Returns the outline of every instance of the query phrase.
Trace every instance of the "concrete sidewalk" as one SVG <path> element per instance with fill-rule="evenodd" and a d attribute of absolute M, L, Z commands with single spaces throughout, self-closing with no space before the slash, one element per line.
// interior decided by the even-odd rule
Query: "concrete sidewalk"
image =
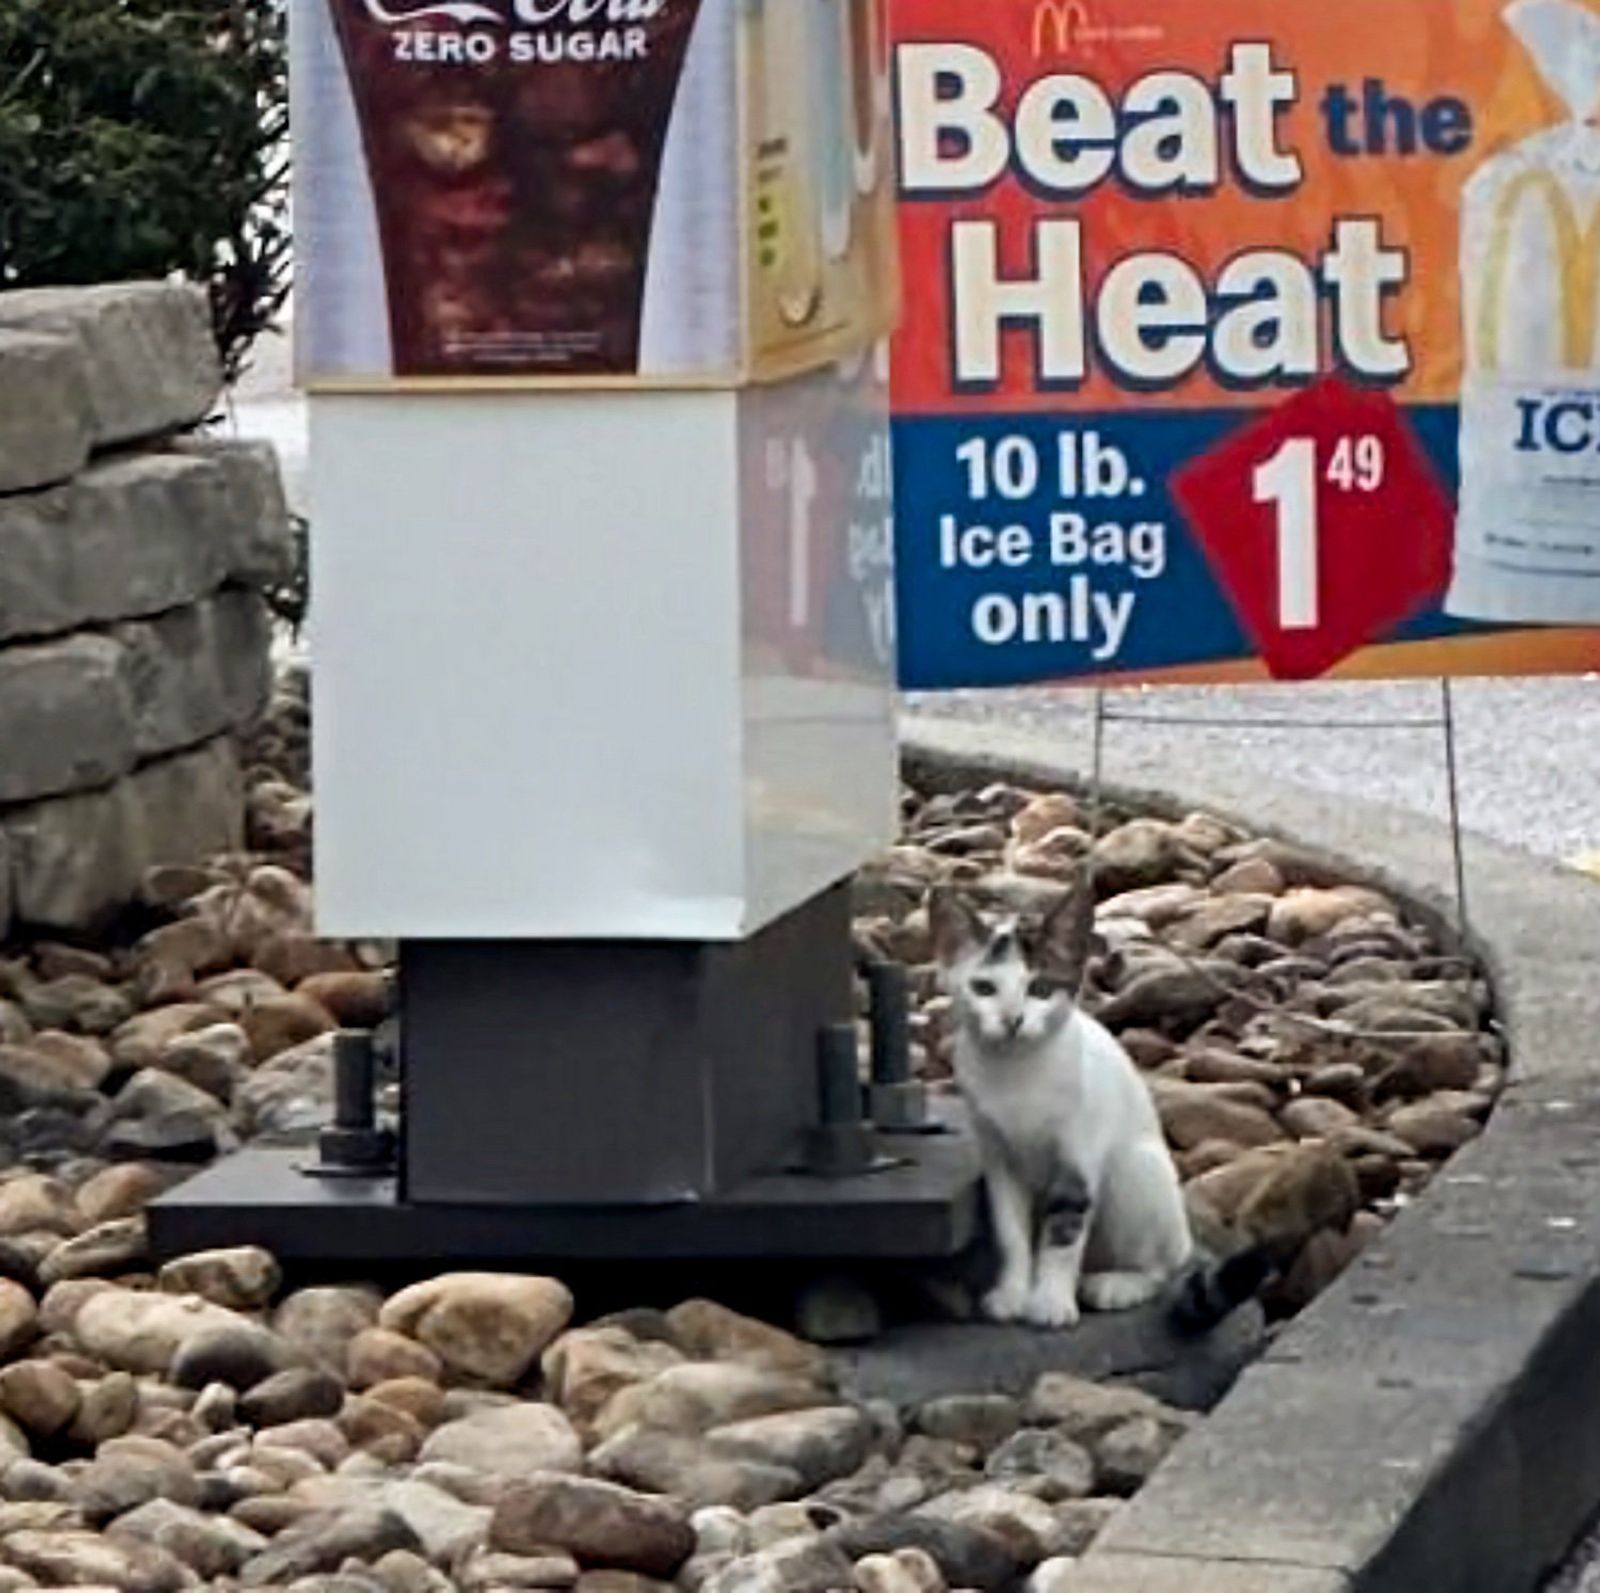
<path fill-rule="evenodd" d="M 1384 802 L 1442 820 L 1448 815 L 1443 739 L 1436 729 L 1382 729 L 1384 721 L 1435 718 L 1440 710 L 1440 688 L 1430 681 L 1409 683 L 1183 688 L 1112 693 L 1115 713 L 1221 720 L 1221 728 L 1118 722 L 1106 728 L 1106 778 L 1147 785 L 1183 785 L 1188 770 L 1213 767 L 1307 790 Z M 1466 826 L 1503 843 L 1566 861 L 1600 849 L 1600 677 L 1459 682 L 1454 687 L 1463 818 Z M 1092 755 L 1092 696 L 1087 690 L 1033 689 L 917 695 L 910 703 L 920 713 L 1028 731 L 1050 739 L 1062 756 L 1087 771 Z M 1318 720 L 1362 721 L 1364 729 L 1317 729 Z M 1255 728 L 1249 720 L 1291 720 L 1288 729 Z"/>

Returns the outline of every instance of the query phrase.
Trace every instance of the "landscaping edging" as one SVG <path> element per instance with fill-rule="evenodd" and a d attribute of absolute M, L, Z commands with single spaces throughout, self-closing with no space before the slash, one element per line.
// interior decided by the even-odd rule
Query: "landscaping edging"
<path fill-rule="evenodd" d="M 1600 890 L 1576 873 L 1486 841 L 1468 838 L 1467 874 L 1475 950 L 1491 970 L 1512 1056 L 1509 1084 L 1484 1134 L 1282 1335 L 1104 1533 L 1062 1586 L 1076 1593 L 1466 1593 L 1524 1593 L 1565 1554 L 1600 1495 L 1600 1131 Z M 1385 806 L 1328 796 L 1189 764 L 1180 774 L 1146 763 L 1133 777 L 1181 787 L 1181 796 L 1133 789 L 1125 778 L 1108 794 L 1150 810 L 1209 809 L 1261 833 L 1282 835 L 1440 915 L 1448 913 L 1453 864 L 1445 825 Z M 904 763 L 920 783 L 1007 781 L 1081 789 L 1084 777 L 1041 737 L 918 717 L 905 726 Z"/>

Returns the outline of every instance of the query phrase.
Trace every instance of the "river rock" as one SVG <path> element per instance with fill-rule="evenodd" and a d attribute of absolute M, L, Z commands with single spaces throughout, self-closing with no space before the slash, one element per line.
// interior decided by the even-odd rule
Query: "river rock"
<path fill-rule="evenodd" d="M 111 1058 L 107 1046 L 102 1039 L 54 1030 L 44 1030 L 27 1040 L 25 1048 L 36 1057 L 54 1066 L 66 1082 L 81 1090 L 98 1090 L 104 1083 L 111 1069 Z"/>
<path fill-rule="evenodd" d="M 13 1462 L 31 1458 L 31 1450 L 27 1435 L 21 1427 L 8 1416 L 0 1414 L 0 1468 Z"/>
<path fill-rule="evenodd" d="M 82 1388 L 79 1409 L 69 1425 L 69 1438 L 86 1447 L 93 1448 L 128 1433 L 139 1413 L 139 1385 L 128 1371 L 114 1371 Z"/>
<path fill-rule="evenodd" d="M 25 1174 L 0 1184 L 0 1236 L 12 1236 L 42 1232 L 53 1233 L 69 1237 L 80 1231 L 84 1225 L 69 1188 L 56 1179 L 40 1174 Z"/>
<path fill-rule="evenodd" d="M 178 1386 L 197 1390 L 218 1381 L 242 1391 L 248 1390 L 291 1365 L 294 1352 L 278 1335 L 249 1319 L 239 1318 L 234 1321 L 207 1328 L 185 1339 L 174 1353 L 167 1374 Z"/>
<path fill-rule="evenodd" d="M 343 1027 L 367 1029 L 377 1028 L 389 1014 L 391 1001 L 389 976 L 381 972 L 361 970 L 333 970 L 310 975 L 299 983 L 295 993 L 312 1001 Z"/>
<path fill-rule="evenodd" d="M 358 1333 L 376 1324 L 383 1298 L 372 1288 L 321 1286 L 301 1289 L 284 1298 L 272 1316 L 273 1330 L 306 1359 L 342 1375 L 346 1367 L 349 1345 Z"/>
<path fill-rule="evenodd" d="M 117 1067 L 129 1072 L 158 1066 L 163 1053 L 175 1037 L 227 1020 L 227 1013 L 209 1001 L 175 1003 L 135 1015 L 119 1026 L 113 1033 L 110 1040 L 112 1058 Z"/>
<path fill-rule="evenodd" d="M 903 1549 L 892 1555 L 871 1555 L 857 1562 L 854 1568 L 855 1586 L 859 1593 L 946 1593 L 946 1583 L 938 1566 L 923 1550 Z"/>
<path fill-rule="evenodd" d="M 107 1532 L 112 1539 L 131 1538 L 155 1545 L 181 1561 L 207 1582 L 236 1573 L 247 1561 L 267 1548 L 267 1538 L 225 1515 L 208 1514 L 159 1496 L 116 1518 Z"/>
<path fill-rule="evenodd" d="M 177 1036 L 162 1049 L 155 1065 L 160 1070 L 175 1075 L 224 1103 L 231 1102 L 237 1086 L 251 1061 L 250 1042 L 243 1029 L 232 1023 L 220 1023 Z"/>
<path fill-rule="evenodd" d="M 1006 1394 L 950 1395 L 925 1402 L 914 1412 L 913 1423 L 916 1430 L 929 1436 L 969 1444 L 985 1454 L 1016 1432 L 1021 1423 L 1020 1403 Z"/>
<path fill-rule="evenodd" d="M 1170 1451 L 1180 1435 L 1151 1416 L 1136 1416 L 1115 1426 L 1096 1439 L 1094 1448 L 1098 1485 L 1104 1492 L 1120 1495 L 1131 1494 L 1144 1485 Z"/>
<path fill-rule="evenodd" d="M 276 1000 L 288 994 L 278 982 L 254 966 L 228 970 L 204 980 L 198 987 L 198 993 L 218 1011 L 223 1020 L 238 1022 L 248 1010 L 267 1002 Z"/>
<path fill-rule="evenodd" d="M 414 1478 L 354 1475 L 347 1470 L 336 1476 L 313 1478 L 295 1486 L 295 1494 L 326 1510 L 355 1509 L 390 1511 L 400 1518 L 418 1541 L 416 1552 L 437 1566 L 451 1565 L 483 1544 L 491 1515 L 490 1508 L 468 1504 L 430 1482 Z"/>
<path fill-rule="evenodd" d="M 464 1560 L 458 1573 L 458 1584 L 469 1593 L 510 1593 L 514 1590 L 564 1590 L 577 1588 L 581 1574 L 577 1561 L 564 1551 L 551 1548 L 531 1555 L 517 1555 L 485 1549 L 476 1550 Z"/>
<path fill-rule="evenodd" d="M 1389 1114 L 1386 1123 L 1388 1131 L 1411 1146 L 1415 1152 L 1424 1157 L 1442 1157 L 1450 1155 L 1479 1135 L 1482 1126 L 1464 1112 L 1452 1106 L 1438 1103 L 1435 1098 L 1402 1107 Z"/>
<path fill-rule="evenodd" d="M 1357 1216 L 1348 1232 L 1325 1230 L 1312 1237 L 1296 1256 L 1287 1274 L 1275 1288 L 1272 1303 L 1278 1308 L 1293 1311 L 1301 1310 L 1333 1283 L 1360 1253 L 1365 1244 L 1382 1228 L 1382 1220 L 1368 1211 Z"/>
<path fill-rule="evenodd" d="M 278 1372 L 255 1384 L 238 1397 L 237 1408 L 240 1418 L 253 1427 L 270 1428 L 311 1418 L 330 1417 L 337 1414 L 344 1402 L 345 1390 L 342 1380 L 322 1368 L 295 1367 Z"/>
<path fill-rule="evenodd" d="M 191 1507 L 199 1501 L 199 1484 L 192 1464 L 180 1449 L 159 1439 L 138 1435 L 130 1435 L 105 1441 L 78 1480 L 78 1503 L 86 1519 L 93 1523 L 105 1522 L 153 1499 L 165 1499 Z"/>
<path fill-rule="evenodd" d="M 310 1456 L 320 1469 L 332 1471 L 340 1467 L 351 1455 L 351 1445 L 338 1424 L 324 1417 L 305 1416 L 274 1426 L 264 1426 L 256 1433 L 252 1451 L 258 1455 L 267 1448 L 276 1451 L 291 1450 Z"/>
<path fill-rule="evenodd" d="M 38 1531 L 29 1530 L 12 1533 L 4 1542 L 5 1559 L 44 1586 L 113 1589 L 120 1593 L 176 1593 L 190 1581 L 182 1563 L 154 1545 L 131 1539 L 118 1542 L 85 1530 Z"/>
<path fill-rule="evenodd" d="M 761 1416 L 712 1428 L 706 1433 L 706 1444 L 713 1453 L 797 1472 L 811 1489 L 857 1470 L 872 1450 L 876 1434 L 874 1423 L 862 1410 L 852 1406 L 833 1406 Z"/>
<path fill-rule="evenodd" d="M 830 1396 L 814 1384 L 791 1375 L 765 1371 L 738 1363 L 692 1362 L 663 1371 L 647 1383 L 622 1388 L 607 1403 L 594 1423 L 596 1434 L 603 1439 L 633 1423 L 691 1434 L 755 1417 L 811 1408 L 830 1403 Z"/>
<path fill-rule="evenodd" d="M 334 1571 L 348 1560 L 371 1561 L 393 1550 L 417 1550 L 421 1547 L 415 1534 L 396 1513 L 373 1504 L 314 1513 L 281 1532 L 267 1549 L 253 1558 L 242 1568 L 240 1579 L 245 1587 L 266 1588 L 302 1577 Z"/>
<path fill-rule="evenodd" d="M 892 1554 L 904 1549 L 919 1549 L 928 1555 L 939 1567 L 950 1587 L 998 1593 L 1014 1585 L 1024 1566 L 1006 1543 L 989 1533 L 967 1524 L 919 1514 L 885 1514 L 845 1523 L 828 1531 L 823 1540 L 837 1545 L 852 1562 L 873 1554 Z"/>
<path fill-rule="evenodd" d="M 620 1326 L 610 1325 L 575 1330 L 565 1333 L 546 1350 L 540 1363 L 545 1391 L 582 1427 L 591 1422 L 614 1394 L 622 1388 L 648 1381 L 660 1372 L 683 1362 L 684 1356 L 668 1342 L 640 1340 Z"/>
<path fill-rule="evenodd" d="M 469 1585 L 463 1580 L 458 1584 L 427 1563 L 423 1557 L 411 1551 L 395 1550 L 384 1555 L 373 1565 L 373 1573 L 383 1584 L 386 1593 L 457 1593 L 457 1587 Z"/>
<path fill-rule="evenodd" d="M 706 1299 L 691 1299 L 680 1304 L 667 1313 L 667 1324 L 674 1343 L 694 1359 L 735 1361 L 764 1370 L 787 1373 L 819 1381 L 827 1374 L 828 1363 L 825 1352 L 774 1326 L 740 1314 Z"/>
<path fill-rule="evenodd" d="M 1083 829 L 1084 815 L 1076 799 L 1064 792 L 1048 792 L 1027 799 L 1010 820 L 1011 833 L 1018 843 L 1025 846 L 1035 845 L 1052 832 L 1061 829 Z"/>
<path fill-rule="evenodd" d="M 251 1005 L 238 1015 L 238 1022 L 248 1039 L 252 1056 L 259 1065 L 333 1031 L 338 1025 L 330 1012 L 307 995 L 293 992 L 267 998 Z"/>
<path fill-rule="evenodd" d="M 577 1470 L 582 1462 L 582 1443 L 565 1415 L 552 1404 L 522 1403 L 482 1410 L 439 1427 L 429 1436 L 420 1453 L 425 1461 L 449 1461 L 496 1477 L 517 1477 L 530 1472 L 556 1473 Z"/>
<path fill-rule="evenodd" d="M 1065 1502 L 1057 1507 L 1056 1516 L 1059 1539 L 1065 1546 L 1061 1552 L 1066 1555 L 1083 1555 L 1124 1505 L 1120 1499 L 1097 1497 Z"/>
<path fill-rule="evenodd" d="M 1111 1029 L 1148 1028 L 1186 1034 L 1207 1020 L 1227 997 L 1227 988 L 1218 984 L 1218 978 L 1201 969 L 1180 963 L 1149 968 L 1131 979 L 1102 1005 L 1097 1015 Z"/>
<path fill-rule="evenodd" d="M 1051 1503 L 1085 1497 L 1092 1492 L 1095 1479 L 1095 1464 L 1090 1451 L 1058 1428 L 1029 1428 L 1015 1434 L 995 1449 L 985 1465 L 985 1475 L 1014 1489 L 1032 1494 Z"/>
<path fill-rule="evenodd" d="M 1341 1129 L 1361 1126 L 1360 1114 L 1335 1099 L 1309 1094 L 1287 1103 L 1278 1114 L 1278 1123 L 1297 1139 L 1329 1139 Z"/>
<path fill-rule="evenodd" d="M 0 1369 L 0 1409 L 35 1438 L 50 1438 L 68 1426 L 78 1411 L 82 1397 L 76 1380 L 51 1360 L 34 1359 L 17 1362 Z"/>
<path fill-rule="evenodd" d="M 172 1170 L 146 1162 L 130 1161 L 103 1168 L 77 1189 L 76 1202 L 83 1219 L 91 1225 L 137 1214 L 152 1200 L 172 1185 L 180 1175 Z"/>
<path fill-rule="evenodd" d="M 338 1420 L 340 1430 L 353 1446 L 387 1465 L 403 1464 L 416 1459 L 426 1436 L 422 1423 L 408 1411 L 395 1404 L 375 1399 L 368 1395 L 355 1394 L 346 1400 Z"/>
<path fill-rule="evenodd" d="M 1419 1036 L 1394 1046 L 1396 1054 L 1378 1073 L 1373 1083 L 1374 1094 L 1380 1099 L 1395 1096 L 1410 1099 L 1427 1096 L 1439 1090 L 1472 1088 L 1482 1066 L 1491 1056 L 1482 1036 L 1472 1031 Z"/>
<path fill-rule="evenodd" d="M 447 1418 L 447 1396 L 437 1383 L 421 1377 L 402 1377 L 373 1384 L 364 1392 L 367 1399 L 404 1412 L 425 1429 L 430 1429 L 442 1423 Z"/>
<path fill-rule="evenodd" d="M 1067 1373 L 1048 1372 L 1041 1375 L 1029 1393 L 1023 1412 L 1029 1424 L 1052 1427 L 1077 1443 L 1093 1447 L 1100 1437 L 1124 1422 L 1145 1416 L 1182 1430 L 1187 1424 L 1185 1417 L 1138 1389 L 1099 1384 Z"/>
<path fill-rule="evenodd" d="M 521 1380 L 543 1351 L 565 1327 L 574 1308 L 571 1294 L 560 1282 L 550 1278 L 493 1273 L 453 1273 L 410 1287 L 391 1297 L 380 1311 L 379 1326 L 413 1337 L 437 1353 L 448 1368 L 508 1389 Z"/>
<path fill-rule="evenodd" d="M 436 1384 L 443 1375 L 443 1362 L 434 1352 L 409 1337 L 382 1328 L 368 1328 L 354 1335 L 347 1346 L 346 1371 L 350 1385 L 359 1391 L 399 1379 L 419 1379 Z"/>
<path fill-rule="evenodd" d="M 800 1495 L 807 1487 L 798 1470 L 742 1456 L 713 1453 L 702 1439 L 634 1425 L 620 1431 L 595 1448 L 587 1458 L 587 1467 L 596 1475 L 645 1492 L 670 1494 L 695 1511 L 711 1506 L 730 1506 L 743 1512 Z"/>
<path fill-rule="evenodd" d="M 685 1509 L 675 1501 L 643 1494 L 600 1480 L 545 1473 L 509 1488 L 495 1510 L 488 1537 L 492 1548 L 525 1555 L 548 1545 L 566 1549 L 582 1563 L 614 1566 L 656 1576 L 672 1576 L 695 1549 L 695 1535 Z"/>
<path fill-rule="evenodd" d="M 81 1303 L 72 1319 L 72 1331 L 87 1352 L 111 1366 L 136 1373 L 166 1373 L 180 1347 L 207 1332 L 250 1327 L 249 1323 L 235 1313 L 192 1296 L 173 1296 L 112 1288 L 97 1291 Z"/>
<path fill-rule="evenodd" d="M 0 1357 L 10 1356 L 33 1339 L 38 1329 L 38 1309 L 32 1296 L 26 1288 L 9 1279 L 0 1279 Z"/>
<path fill-rule="evenodd" d="M 1379 893 L 1355 885 L 1337 885 L 1327 888 L 1304 887 L 1291 890 L 1274 902 L 1266 931 L 1273 940 L 1292 946 L 1320 937 L 1347 920 L 1376 913 L 1393 913 L 1393 905 Z"/>
<path fill-rule="evenodd" d="M 145 1217 L 140 1214 L 104 1222 L 58 1245 L 40 1265 L 38 1271 L 39 1281 L 46 1286 L 69 1279 L 120 1274 L 141 1267 L 149 1258 Z"/>
<path fill-rule="evenodd" d="M 203 1112 L 185 1110 L 154 1115 L 126 1117 L 112 1122 L 96 1146 L 101 1155 L 112 1160 L 154 1160 L 199 1165 L 209 1162 L 232 1142 L 225 1125 L 216 1113 L 209 1109 Z"/>
<path fill-rule="evenodd" d="M 1034 1497 L 992 1483 L 940 1495 L 918 1508 L 917 1515 L 975 1528 L 1004 1544 L 1022 1567 L 1030 1567 L 1062 1548 L 1053 1508 Z"/>
<path fill-rule="evenodd" d="M 1134 819 L 1105 834 L 1092 847 L 1097 890 L 1104 896 L 1113 896 L 1133 889 L 1166 883 L 1199 859 L 1173 826 L 1154 819 Z"/>
<path fill-rule="evenodd" d="M 809 1540 L 789 1540 L 731 1561 L 702 1584 L 702 1593 L 840 1593 L 855 1586 L 850 1561 L 837 1545 L 818 1538 Z"/>
<path fill-rule="evenodd" d="M 84 1083 L 71 1063 L 31 1044 L 24 1045 L 0 1045 L 0 1111 L 10 1116 L 32 1109 L 53 1108 L 70 1112 L 86 1111 L 98 1102 L 92 1094 L 93 1085 Z"/>
<path fill-rule="evenodd" d="M 281 1285 L 282 1271 L 275 1257 L 262 1247 L 248 1245 L 191 1254 L 168 1261 L 158 1272 L 158 1287 L 168 1293 L 196 1295 L 215 1304 L 239 1311 L 257 1310 L 266 1305 Z"/>
<path fill-rule="evenodd" d="M 331 1032 L 276 1054 L 271 1060 L 260 1065 L 239 1084 L 234 1097 L 234 1111 L 242 1132 L 253 1135 L 303 1136 L 324 1127 L 331 1113 L 333 1092 L 333 1038 Z"/>
<path fill-rule="evenodd" d="M 123 993 L 89 974 L 75 973 L 42 982 L 24 985 L 19 992 L 20 1004 L 35 1029 L 57 1029 L 89 1035 L 108 1035 L 131 1016 L 132 1005 Z"/>
<path fill-rule="evenodd" d="M 1284 1132 L 1264 1107 L 1244 1103 L 1226 1093 L 1240 1086 L 1193 1084 L 1173 1079 L 1158 1078 L 1150 1080 L 1161 1123 L 1171 1144 L 1179 1150 L 1189 1150 L 1207 1141 L 1225 1141 L 1245 1147 L 1269 1144 L 1284 1138 Z"/>

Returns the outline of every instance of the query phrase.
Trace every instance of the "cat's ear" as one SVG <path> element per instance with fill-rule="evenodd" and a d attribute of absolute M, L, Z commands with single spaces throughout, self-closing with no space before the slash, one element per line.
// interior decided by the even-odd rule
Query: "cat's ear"
<path fill-rule="evenodd" d="M 1081 987 L 1088 964 L 1096 948 L 1094 893 L 1081 870 L 1072 887 L 1047 914 L 1041 927 L 1041 959 L 1054 975 L 1075 991 Z"/>
<path fill-rule="evenodd" d="M 929 894 L 929 918 L 936 960 L 942 965 L 949 966 L 971 955 L 979 949 L 986 937 L 985 926 L 972 903 L 950 887 L 937 887 Z"/>

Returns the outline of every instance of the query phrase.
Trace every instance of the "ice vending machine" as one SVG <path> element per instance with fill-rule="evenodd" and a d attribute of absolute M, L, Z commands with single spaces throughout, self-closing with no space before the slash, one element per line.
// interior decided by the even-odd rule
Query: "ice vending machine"
<path fill-rule="evenodd" d="M 341 1121 L 321 1157 L 255 1148 L 186 1187 L 157 1216 L 158 1243 L 211 1243 L 251 1207 L 255 1232 L 288 1256 L 363 1254 L 941 1253 L 966 1242 L 977 1174 L 964 1135 L 907 1132 L 890 1145 L 859 1119 L 847 877 L 894 836 L 897 801 L 885 348 L 897 305 L 884 8 L 880 0 L 294 0 L 298 373 L 310 401 L 317 901 L 323 934 L 395 939 L 402 1108 L 391 1167 L 384 1132 L 364 1116 L 372 1046 L 341 1036 Z M 886 1128 L 927 1129 L 896 1060 L 896 981 L 877 968 Z"/>

